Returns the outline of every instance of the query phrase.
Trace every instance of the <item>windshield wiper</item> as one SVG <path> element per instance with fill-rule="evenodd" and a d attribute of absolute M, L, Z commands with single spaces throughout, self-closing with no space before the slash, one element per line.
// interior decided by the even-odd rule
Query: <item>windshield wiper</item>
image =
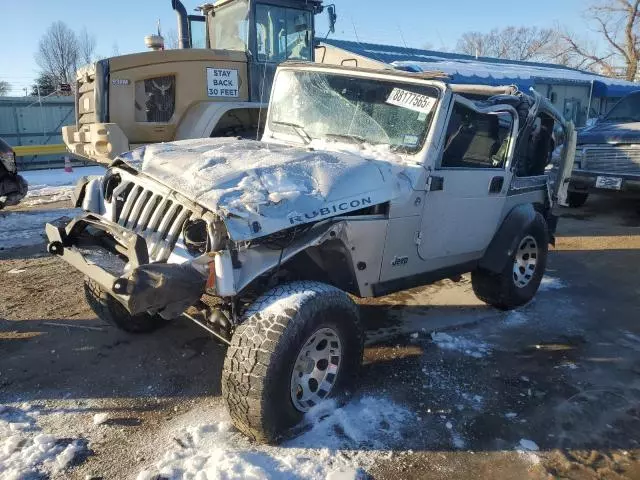
<path fill-rule="evenodd" d="M 288 126 L 292 128 L 298 136 L 302 139 L 305 144 L 309 144 L 312 140 L 311 136 L 306 132 L 302 126 L 294 123 L 288 122 L 278 121 L 272 120 L 271 122 L 274 124 Z"/>
<path fill-rule="evenodd" d="M 353 143 L 357 143 L 362 144 L 367 143 L 367 140 L 360 136 L 351 134 L 342 134 L 328 133 L 324 136 L 331 138 L 344 139 L 349 140 Z"/>

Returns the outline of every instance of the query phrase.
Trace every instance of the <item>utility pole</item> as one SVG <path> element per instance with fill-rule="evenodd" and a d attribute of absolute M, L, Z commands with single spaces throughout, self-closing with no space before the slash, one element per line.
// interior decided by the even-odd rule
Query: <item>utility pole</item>
<path fill-rule="evenodd" d="M 40 88 L 38 84 L 36 84 L 37 92 L 38 96 L 38 100 L 40 108 L 41 125 L 42 125 L 44 143 L 46 143 L 46 132 L 45 125 L 44 116 L 42 108 L 42 101 L 40 93 Z"/>

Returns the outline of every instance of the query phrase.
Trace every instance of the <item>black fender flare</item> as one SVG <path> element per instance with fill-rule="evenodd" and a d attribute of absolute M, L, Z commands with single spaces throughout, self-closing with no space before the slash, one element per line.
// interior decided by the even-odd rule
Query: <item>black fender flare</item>
<path fill-rule="evenodd" d="M 479 261 L 478 266 L 483 269 L 495 273 L 500 273 L 504 268 L 508 260 L 518 246 L 518 233 L 522 231 L 534 222 L 538 213 L 532 204 L 523 204 L 514 207 L 507 215 L 491 241 L 484 255 Z"/>
<path fill-rule="evenodd" d="M 90 180 L 88 176 L 82 176 L 77 182 L 75 187 L 71 195 L 71 203 L 74 207 L 79 208 L 81 207 L 85 195 L 86 187 Z"/>

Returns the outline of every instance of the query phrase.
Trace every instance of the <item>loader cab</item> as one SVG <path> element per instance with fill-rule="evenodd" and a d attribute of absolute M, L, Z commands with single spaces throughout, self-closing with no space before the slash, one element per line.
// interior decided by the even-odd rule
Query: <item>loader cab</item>
<path fill-rule="evenodd" d="M 287 60 L 306 61 L 314 61 L 314 15 L 322 11 L 322 2 L 318 0 L 222 0 L 212 4 L 208 4 L 201 7 L 206 19 L 206 32 L 207 48 L 219 50 L 233 50 L 246 52 L 248 61 L 250 85 L 249 90 L 250 101 L 267 103 L 277 64 Z"/>

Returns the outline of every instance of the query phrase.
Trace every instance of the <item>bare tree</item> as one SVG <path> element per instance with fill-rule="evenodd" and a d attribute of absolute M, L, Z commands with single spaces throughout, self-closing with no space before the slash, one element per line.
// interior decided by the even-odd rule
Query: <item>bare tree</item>
<path fill-rule="evenodd" d="M 0 96 L 4 96 L 8 95 L 8 94 L 11 89 L 9 82 L 2 80 L 0 80 Z"/>
<path fill-rule="evenodd" d="M 456 51 L 475 56 L 481 56 L 523 61 L 532 60 L 543 60 L 549 57 L 549 48 L 553 43 L 557 33 L 552 29 L 542 29 L 524 26 L 518 27 L 510 26 L 501 30 L 495 29 L 487 33 L 479 32 L 466 32 L 458 41 Z"/>
<path fill-rule="evenodd" d="M 55 21 L 48 29 L 44 35 L 40 39 L 38 51 L 35 56 L 36 62 L 41 68 L 43 72 L 55 78 L 58 83 L 73 83 L 78 63 L 79 55 L 79 46 L 76 34 L 63 21 Z"/>
<path fill-rule="evenodd" d="M 82 29 L 78 35 L 78 49 L 79 61 L 83 64 L 89 64 L 95 60 L 96 40 L 94 35 L 90 34 L 85 27 Z"/>
<path fill-rule="evenodd" d="M 171 29 L 166 32 L 164 36 L 165 44 L 165 49 L 177 49 L 179 48 L 179 44 L 177 35 L 176 30 L 172 29 Z"/>
<path fill-rule="evenodd" d="M 622 76 L 630 81 L 636 80 L 640 59 L 640 42 L 638 36 L 640 28 L 640 0 L 600 0 L 587 10 L 587 18 L 596 26 L 596 30 L 603 40 L 604 47 L 599 48 L 568 32 L 562 33 L 562 39 L 565 43 L 563 55 L 581 63 L 586 68 L 597 70 L 608 76 L 618 76 L 620 66 L 623 72 Z"/>

